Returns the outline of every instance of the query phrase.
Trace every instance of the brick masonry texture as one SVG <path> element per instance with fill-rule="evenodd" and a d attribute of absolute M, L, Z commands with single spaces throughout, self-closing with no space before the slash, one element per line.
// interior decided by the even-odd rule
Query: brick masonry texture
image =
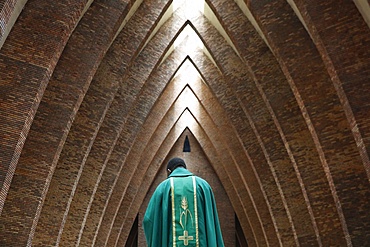
<path fill-rule="evenodd" d="M 190 165 L 189 169 L 207 179 L 214 188 L 226 246 L 235 246 L 235 216 L 237 216 L 249 246 L 370 246 L 370 161 L 370 118 L 369 114 L 370 82 L 370 31 L 353 1 L 338 0 L 320 1 L 294 0 L 296 11 L 284 0 L 206 0 L 217 19 L 207 20 L 208 14 L 194 11 L 188 17 L 183 5 L 176 10 L 169 1 L 154 0 L 128 1 L 28 1 L 6 39 L 2 36 L 13 12 L 14 0 L 0 1 L 0 38 L 4 43 L 0 52 L 0 246 L 133 246 L 127 240 L 135 218 L 139 216 L 139 228 L 135 229 L 140 246 L 146 246 L 141 221 L 149 199 L 156 185 L 165 178 L 163 167 L 172 156 L 183 156 Z M 204 44 L 204 48 L 198 47 L 187 37 L 177 42 L 185 26 L 189 26 Z M 181 152 L 184 135 L 189 135 L 193 150 L 189 153 Z M 242 8 L 247 8 L 252 17 L 243 14 Z M 265 39 L 253 26 L 257 24 Z M 174 11 L 170 16 L 166 11 Z"/>

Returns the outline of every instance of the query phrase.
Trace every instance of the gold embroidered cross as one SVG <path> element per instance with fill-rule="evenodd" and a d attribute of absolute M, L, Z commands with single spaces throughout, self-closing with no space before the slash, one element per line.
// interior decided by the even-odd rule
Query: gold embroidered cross
<path fill-rule="evenodd" d="M 193 236 L 188 236 L 188 230 L 187 232 L 185 229 L 184 234 L 183 236 L 179 236 L 179 240 L 183 240 L 184 241 L 184 245 L 187 246 L 188 246 L 188 242 L 189 240 L 193 240 L 194 239 Z"/>

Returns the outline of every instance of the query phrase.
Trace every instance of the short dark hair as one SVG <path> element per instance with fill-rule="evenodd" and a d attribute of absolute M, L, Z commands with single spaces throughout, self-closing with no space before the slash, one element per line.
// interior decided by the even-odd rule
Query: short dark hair
<path fill-rule="evenodd" d="M 186 165 L 183 159 L 176 157 L 174 158 L 173 158 L 169 161 L 167 165 L 167 169 L 168 169 L 172 172 L 174 170 L 178 167 L 180 166 L 186 168 Z"/>

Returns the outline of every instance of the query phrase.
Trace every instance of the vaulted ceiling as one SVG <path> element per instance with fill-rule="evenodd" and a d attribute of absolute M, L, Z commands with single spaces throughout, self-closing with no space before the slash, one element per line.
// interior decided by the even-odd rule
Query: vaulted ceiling
<path fill-rule="evenodd" d="M 126 241 L 136 215 L 166 156 L 184 131 L 188 130 L 199 143 L 227 194 L 250 246 L 370 246 L 370 58 L 369 1 L 323 0 L 178 0 L 174 1 L 154 0 L 0 0 L 0 246 L 122 246 Z"/>

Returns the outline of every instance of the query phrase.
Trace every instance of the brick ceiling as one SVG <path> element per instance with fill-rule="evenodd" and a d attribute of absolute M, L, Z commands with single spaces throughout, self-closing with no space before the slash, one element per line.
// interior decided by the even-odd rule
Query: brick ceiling
<path fill-rule="evenodd" d="M 164 159 L 185 129 L 189 130 L 203 150 L 227 194 L 250 246 L 370 246 L 370 56 L 369 1 L 327 0 L 208 0 L 199 7 L 189 1 L 139 0 L 36 0 L 0 0 L 0 246 L 123 246 L 140 207 Z"/>

